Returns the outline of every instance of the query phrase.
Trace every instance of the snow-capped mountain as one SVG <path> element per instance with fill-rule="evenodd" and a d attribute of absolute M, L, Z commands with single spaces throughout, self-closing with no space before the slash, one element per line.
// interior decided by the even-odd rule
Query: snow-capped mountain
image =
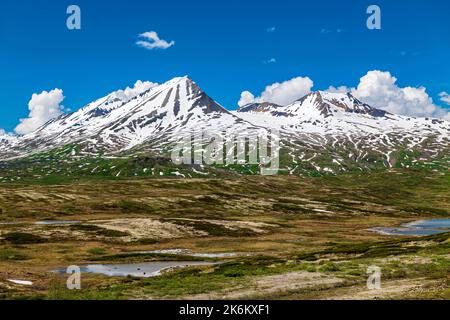
<path fill-rule="evenodd" d="M 397 163 L 401 153 L 421 154 L 421 161 L 437 159 L 449 154 L 450 142 L 450 122 L 437 119 L 407 117 L 392 114 L 370 106 L 360 101 L 349 93 L 331 93 L 319 91 L 309 94 L 287 106 L 280 106 L 266 103 L 246 105 L 238 109 L 235 114 L 252 124 L 259 126 L 279 129 L 282 135 L 282 148 L 287 152 L 293 164 L 287 168 L 291 172 L 297 172 L 306 168 L 321 172 L 329 172 L 346 171 L 352 168 L 364 169 L 378 166 L 378 163 L 385 167 L 390 167 Z"/>
<path fill-rule="evenodd" d="M 17 139 L 17 137 L 9 134 L 0 132 L 0 153 L 6 152 L 6 150 L 10 149 L 16 143 Z"/>
<path fill-rule="evenodd" d="M 229 112 L 205 93 L 188 77 L 179 77 L 162 84 L 141 85 L 133 90 L 119 90 L 97 100 L 73 113 L 64 115 L 50 121 L 34 132 L 22 137 L 0 136 L 0 161 L 76 144 L 86 155 L 97 155 L 101 153 L 116 154 L 126 152 L 129 156 L 138 153 L 165 155 L 166 149 L 186 133 L 200 129 L 222 133 L 227 131 L 252 133 L 271 128 L 277 129 L 281 134 L 281 152 L 288 155 L 289 162 L 284 169 L 291 173 L 334 172 L 395 166 L 401 157 L 406 157 L 403 162 L 432 161 L 437 159 L 447 165 L 450 145 L 450 122 L 436 119 L 407 117 L 392 114 L 368 105 L 348 93 L 313 92 L 287 106 L 266 102 L 246 105 L 233 112 Z"/>
<path fill-rule="evenodd" d="M 434 132 L 439 135 L 449 134 L 450 122 L 435 119 L 406 117 L 392 114 L 380 109 L 374 108 L 362 102 L 349 93 L 332 93 L 321 91 L 317 91 L 307 95 L 287 106 L 280 106 L 275 104 L 261 103 L 250 104 L 239 108 L 235 114 L 256 125 L 267 127 L 275 127 L 285 131 L 305 133 L 336 134 L 363 133 L 380 133 L 395 130 L 406 130 L 406 134 L 416 131 L 419 135 Z"/>
<path fill-rule="evenodd" d="M 132 96 L 123 94 L 122 90 L 114 92 L 93 102 L 73 113 L 64 115 L 50 121 L 34 132 L 19 139 L 14 151 L 19 155 L 33 151 L 44 150 L 71 143 L 80 143 L 89 146 L 89 151 L 123 151 L 134 147 L 150 140 L 160 140 L 163 136 L 165 140 L 172 141 L 179 133 L 193 129 L 216 130 L 224 131 L 231 128 L 235 130 L 240 129 L 244 130 L 252 126 L 232 114 L 212 99 L 204 92 L 188 77 L 178 77 L 160 85 L 156 85 L 141 92 L 135 92 Z"/>
<path fill-rule="evenodd" d="M 268 102 L 262 102 L 260 103 L 252 103 L 245 105 L 241 107 L 236 111 L 241 112 L 250 112 L 254 113 L 265 112 L 269 113 L 275 116 L 277 116 L 277 110 L 283 107 L 280 105 Z"/>

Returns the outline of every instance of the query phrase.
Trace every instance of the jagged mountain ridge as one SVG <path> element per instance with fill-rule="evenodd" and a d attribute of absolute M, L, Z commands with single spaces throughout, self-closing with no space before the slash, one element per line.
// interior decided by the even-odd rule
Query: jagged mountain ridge
<path fill-rule="evenodd" d="M 264 128 L 275 128 L 281 132 L 281 147 L 291 160 L 285 169 L 292 173 L 307 168 L 319 171 L 345 171 L 354 166 L 360 169 L 373 166 L 372 162 L 385 167 L 393 166 L 399 150 L 419 152 L 425 160 L 448 155 L 450 123 L 442 120 L 399 116 L 369 106 L 348 93 L 313 92 L 286 106 L 265 102 L 246 105 L 233 112 L 229 112 L 205 93 L 188 77 L 178 77 L 160 85 L 154 85 L 130 96 L 119 90 L 93 102 L 73 113 L 61 116 L 50 121 L 36 131 L 23 137 L 4 138 L 0 148 L 3 160 L 57 148 L 69 144 L 81 145 L 84 152 L 93 155 L 104 153 L 117 154 L 125 152 L 129 155 L 134 152 L 164 155 L 165 150 L 184 133 L 199 128 L 215 132 L 260 130 Z"/>
<path fill-rule="evenodd" d="M 351 133 L 362 134 L 378 133 L 399 130 L 415 131 L 426 134 L 432 132 L 441 135 L 448 134 L 450 127 L 449 122 L 437 119 L 425 118 L 418 118 L 395 115 L 380 109 L 374 108 L 362 102 L 349 93 L 333 93 L 317 91 L 306 95 L 300 99 L 286 106 L 264 103 L 260 104 L 255 103 L 239 108 L 236 113 L 242 118 L 256 125 L 268 127 L 274 127 L 285 131 L 306 132 L 322 134 L 347 134 Z"/>
<path fill-rule="evenodd" d="M 332 116 L 332 112 L 342 111 L 361 114 L 369 114 L 373 116 L 383 116 L 389 113 L 380 109 L 373 108 L 357 99 L 350 93 L 332 93 L 320 91 L 316 91 L 307 95 L 287 106 L 283 106 L 268 102 L 252 103 L 240 107 L 237 111 L 240 112 L 254 112 L 269 113 L 274 116 L 286 116 L 288 117 L 303 116 L 308 112 L 319 112 L 321 116 L 325 117 Z"/>
<path fill-rule="evenodd" d="M 253 124 L 269 128 L 276 128 L 281 132 L 283 149 L 287 152 L 291 160 L 292 165 L 287 168 L 291 172 L 306 167 L 319 171 L 332 172 L 349 170 L 352 166 L 361 169 L 371 167 L 391 167 L 395 165 L 401 153 L 422 154 L 417 160 L 426 161 L 441 158 L 449 155 L 450 137 L 450 122 L 438 119 L 409 117 L 392 114 L 370 106 L 362 102 L 349 93 L 332 93 L 320 91 L 315 91 L 286 106 L 262 104 L 251 104 L 240 108 L 236 112 L 240 117 Z"/>
<path fill-rule="evenodd" d="M 273 115 L 277 115 L 277 109 L 284 108 L 280 105 L 268 102 L 260 102 L 262 103 L 254 102 L 256 103 L 251 103 L 243 106 L 238 109 L 237 112 L 268 112 L 272 114 Z"/>
<path fill-rule="evenodd" d="M 93 102 L 73 113 L 63 115 L 48 122 L 36 131 L 18 139 L 12 149 L 19 155 L 38 150 L 43 150 L 71 143 L 89 143 L 93 152 L 102 150 L 111 151 L 123 151 L 131 148 L 157 136 L 175 134 L 180 131 L 185 131 L 196 128 L 224 131 L 231 128 L 244 130 L 252 126 L 229 112 L 206 94 L 188 77 L 179 77 L 171 80 L 161 85 L 157 85 L 124 100 L 115 92 Z"/>

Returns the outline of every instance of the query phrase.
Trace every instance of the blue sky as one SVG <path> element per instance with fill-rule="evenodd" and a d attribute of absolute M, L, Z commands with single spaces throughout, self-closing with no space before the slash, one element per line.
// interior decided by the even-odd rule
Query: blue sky
<path fill-rule="evenodd" d="M 425 87 L 435 104 L 446 108 L 445 103 L 440 101 L 439 92 L 450 92 L 450 18 L 450 2 L 443 0 L 424 0 L 367 1 L 363 0 L 317 1 L 282 0 L 173 1 L 37 0 L 12 1 L 2 0 L 0 4 L 0 113 L 0 127 L 11 132 L 21 119 L 29 116 L 28 103 L 32 94 L 59 88 L 64 91 L 64 105 L 74 110 L 112 91 L 130 86 L 138 79 L 156 82 L 163 82 L 175 76 L 190 75 L 210 96 L 229 109 L 236 108 L 241 92 L 247 89 L 257 96 L 268 85 L 301 76 L 314 80 L 314 89 L 327 89 L 330 85 L 356 87 L 361 77 L 371 70 L 388 71 L 398 79 L 397 86 Z M 138 34 L 155 30 L 162 39 L 176 42 L 171 48 L 150 50 L 137 46 Z M 82 15 L 82 30 L 69 31 L 66 26 L 66 9 L 71 4 L 79 5 Z M 371 4 L 378 4 L 382 11 L 382 30 L 368 30 L 366 9 Z"/>

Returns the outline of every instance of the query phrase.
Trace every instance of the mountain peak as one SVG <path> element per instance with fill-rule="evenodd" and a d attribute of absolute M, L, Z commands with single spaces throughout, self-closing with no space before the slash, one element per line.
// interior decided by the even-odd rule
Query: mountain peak
<path fill-rule="evenodd" d="M 257 102 L 253 103 L 247 104 L 238 108 L 237 112 L 263 112 L 272 111 L 273 109 L 282 108 L 282 106 L 274 103 L 266 102 L 262 102 L 260 103 Z"/>
<path fill-rule="evenodd" d="M 372 107 L 356 98 L 349 92 L 338 92 L 316 91 L 308 94 L 292 104 L 302 107 L 300 108 L 310 108 L 312 107 L 318 109 L 323 116 L 327 117 L 338 111 L 351 113 L 366 114 L 378 117 L 380 116 L 384 116 L 387 112 Z"/>
<path fill-rule="evenodd" d="M 374 108 L 360 101 L 349 92 L 334 93 L 325 91 L 313 91 L 291 104 L 283 106 L 268 102 L 257 102 L 240 107 L 235 114 L 228 111 L 210 97 L 188 76 L 174 78 L 162 84 L 158 84 L 145 81 L 137 81 L 133 87 L 111 93 L 70 114 L 65 114 L 51 120 L 35 132 L 22 137 L 11 137 L 0 131 L 0 159 L 54 148 L 74 143 L 82 144 L 87 152 L 95 152 L 99 150 L 113 152 L 128 150 L 141 144 L 146 147 L 155 148 L 158 152 L 177 139 L 184 133 L 202 129 L 223 133 L 229 130 L 245 131 L 262 128 L 275 128 L 293 135 L 314 134 L 321 134 L 325 137 L 330 134 L 338 134 L 344 136 L 348 134 L 361 134 L 384 133 L 388 130 L 397 132 L 410 131 L 448 136 L 448 123 L 431 122 L 426 119 L 411 119 L 394 115 L 386 116 L 387 112 Z"/>
<path fill-rule="evenodd" d="M 336 113 L 350 113 L 365 114 L 377 117 L 384 116 L 388 112 L 373 108 L 367 104 L 360 101 L 349 92 L 340 92 L 336 93 L 318 90 L 307 94 L 298 100 L 287 106 L 282 106 L 269 102 L 251 103 L 240 107 L 236 112 L 243 113 L 247 112 L 254 113 L 266 113 L 275 116 L 283 116 L 304 118 L 321 116 L 326 117 L 332 116 Z"/>
<path fill-rule="evenodd" d="M 313 98 L 321 100 L 346 99 L 345 98 L 356 100 L 358 100 L 350 93 L 352 92 L 330 92 L 321 90 L 317 90 L 309 93 L 296 101 L 303 101 L 309 98 Z"/>
<path fill-rule="evenodd" d="M 190 84 L 191 83 L 195 83 L 188 75 L 184 75 L 186 76 L 175 77 L 168 81 L 163 84 L 168 85 L 176 85 L 182 83 L 186 83 Z"/>

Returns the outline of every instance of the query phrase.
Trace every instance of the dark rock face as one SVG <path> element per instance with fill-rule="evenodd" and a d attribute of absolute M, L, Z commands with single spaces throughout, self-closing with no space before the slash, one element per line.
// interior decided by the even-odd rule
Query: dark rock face
<path fill-rule="evenodd" d="M 282 108 L 282 106 L 272 103 L 267 102 L 264 102 L 260 103 L 253 103 L 245 105 L 241 107 L 236 111 L 238 112 L 266 112 L 273 109 Z"/>

